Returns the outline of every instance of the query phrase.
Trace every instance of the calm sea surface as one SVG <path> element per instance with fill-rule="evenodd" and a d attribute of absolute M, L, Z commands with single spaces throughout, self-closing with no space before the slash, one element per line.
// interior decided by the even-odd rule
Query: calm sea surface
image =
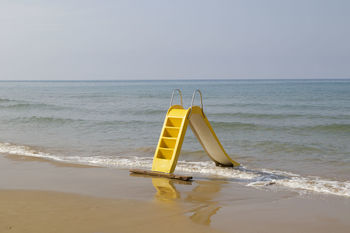
<path fill-rule="evenodd" d="M 173 89 L 177 88 L 182 89 L 185 107 L 189 107 L 193 91 L 198 88 L 203 92 L 204 110 L 222 144 L 230 156 L 242 164 L 240 169 L 216 168 L 205 153 L 189 128 L 185 140 L 177 169 L 177 173 L 191 173 L 204 178 L 221 178 L 251 186 L 262 187 L 272 186 L 308 192 L 326 193 L 350 197 L 350 80 L 245 80 L 219 81 L 129 81 L 35 82 L 0 82 L 0 153 L 39 157 L 70 162 L 122 168 L 136 167 L 149 169 Z"/>

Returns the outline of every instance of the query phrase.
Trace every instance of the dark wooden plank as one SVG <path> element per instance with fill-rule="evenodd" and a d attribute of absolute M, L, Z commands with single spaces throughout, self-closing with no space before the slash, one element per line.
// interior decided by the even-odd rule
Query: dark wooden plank
<path fill-rule="evenodd" d="M 188 180 L 184 181 L 186 180 L 173 179 L 169 179 L 172 184 L 190 185 L 191 185 L 193 180 Z M 130 176 L 142 178 L 166 178 L 164 177 L 157 177 L 149 175 L 136 173 L 130 172 Z"/>
<path fill-rule="evenodd" d="M 188 181 L 192 179 L 193 178 L 192 176 L 188 176 L 172 174 L 160 172 L 152 171 L 143 170 L 135 169 L 130 169 L 131 174 L 132 173 L 139 174 L 149 175 L 152 176 L 163 177 L 171 179 L 175 179 L 179 180 Z"/>

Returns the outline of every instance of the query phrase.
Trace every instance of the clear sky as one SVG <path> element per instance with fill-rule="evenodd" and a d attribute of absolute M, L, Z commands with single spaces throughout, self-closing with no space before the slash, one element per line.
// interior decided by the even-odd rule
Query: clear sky
<path fill-rule="evenodd" d="M 235 78 L 239 79 L 252 78 L 350 78 L 350 0 L 183 0 L 95 0 L 15 0 L 0 0 L 0 80 L 27 80 L 134 79 L 216 79 Z"/>

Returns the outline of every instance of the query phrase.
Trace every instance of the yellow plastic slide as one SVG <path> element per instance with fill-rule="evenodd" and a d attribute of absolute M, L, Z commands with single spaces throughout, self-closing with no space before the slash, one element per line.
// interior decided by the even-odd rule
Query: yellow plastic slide
<path fill-rule="evenodd" d="M 191 107 L 187 109 L 182 108 L 182 96 L 180 90 L 176 89 L 173 93 L 169 109 L 166 116 L 153 160 L 152 171 L 168 173 L 173 173 L 175 169 L 188 125 L 189 123 L 192 130 L 208 155 L 218 166 L 239 166 L 240 164 L 231 159 L 225 151 L 203 111 L 202 96 L 200 91 L 196 90 L 193 95 Z M 181 98 L 181 105 L 172 105 L 174 94 L 177 90 Z M 201 98 L 201 106 L 193 106 L 194 99 L 196 93 L 199 93 Z"/>
<path fill-rule="evenodd" d="M 190 109 L 192 109 L 189 122 L 192 130 L 203 147 L 209 156 L 217 165 L 226 166 L 238 166 L 240 164 L 231 159 L 225 151 L 208 120 L 201 108 L 198 106 L 194 106 Z"/>

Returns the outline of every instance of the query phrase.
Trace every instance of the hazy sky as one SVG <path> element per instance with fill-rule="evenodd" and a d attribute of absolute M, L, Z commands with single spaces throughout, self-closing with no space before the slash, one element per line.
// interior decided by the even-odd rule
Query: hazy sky
<path fill-rule="evenodd" d="M 0 80 L 39 79 L 49 80 L 82 79 L 179 79 L 228 78 L 350 78 L 350 0 L 344 0 L 210 0 L 127 0 L 123 1 L 85 0 L 38 0 L 28 1 L 0 0 Z"/>

